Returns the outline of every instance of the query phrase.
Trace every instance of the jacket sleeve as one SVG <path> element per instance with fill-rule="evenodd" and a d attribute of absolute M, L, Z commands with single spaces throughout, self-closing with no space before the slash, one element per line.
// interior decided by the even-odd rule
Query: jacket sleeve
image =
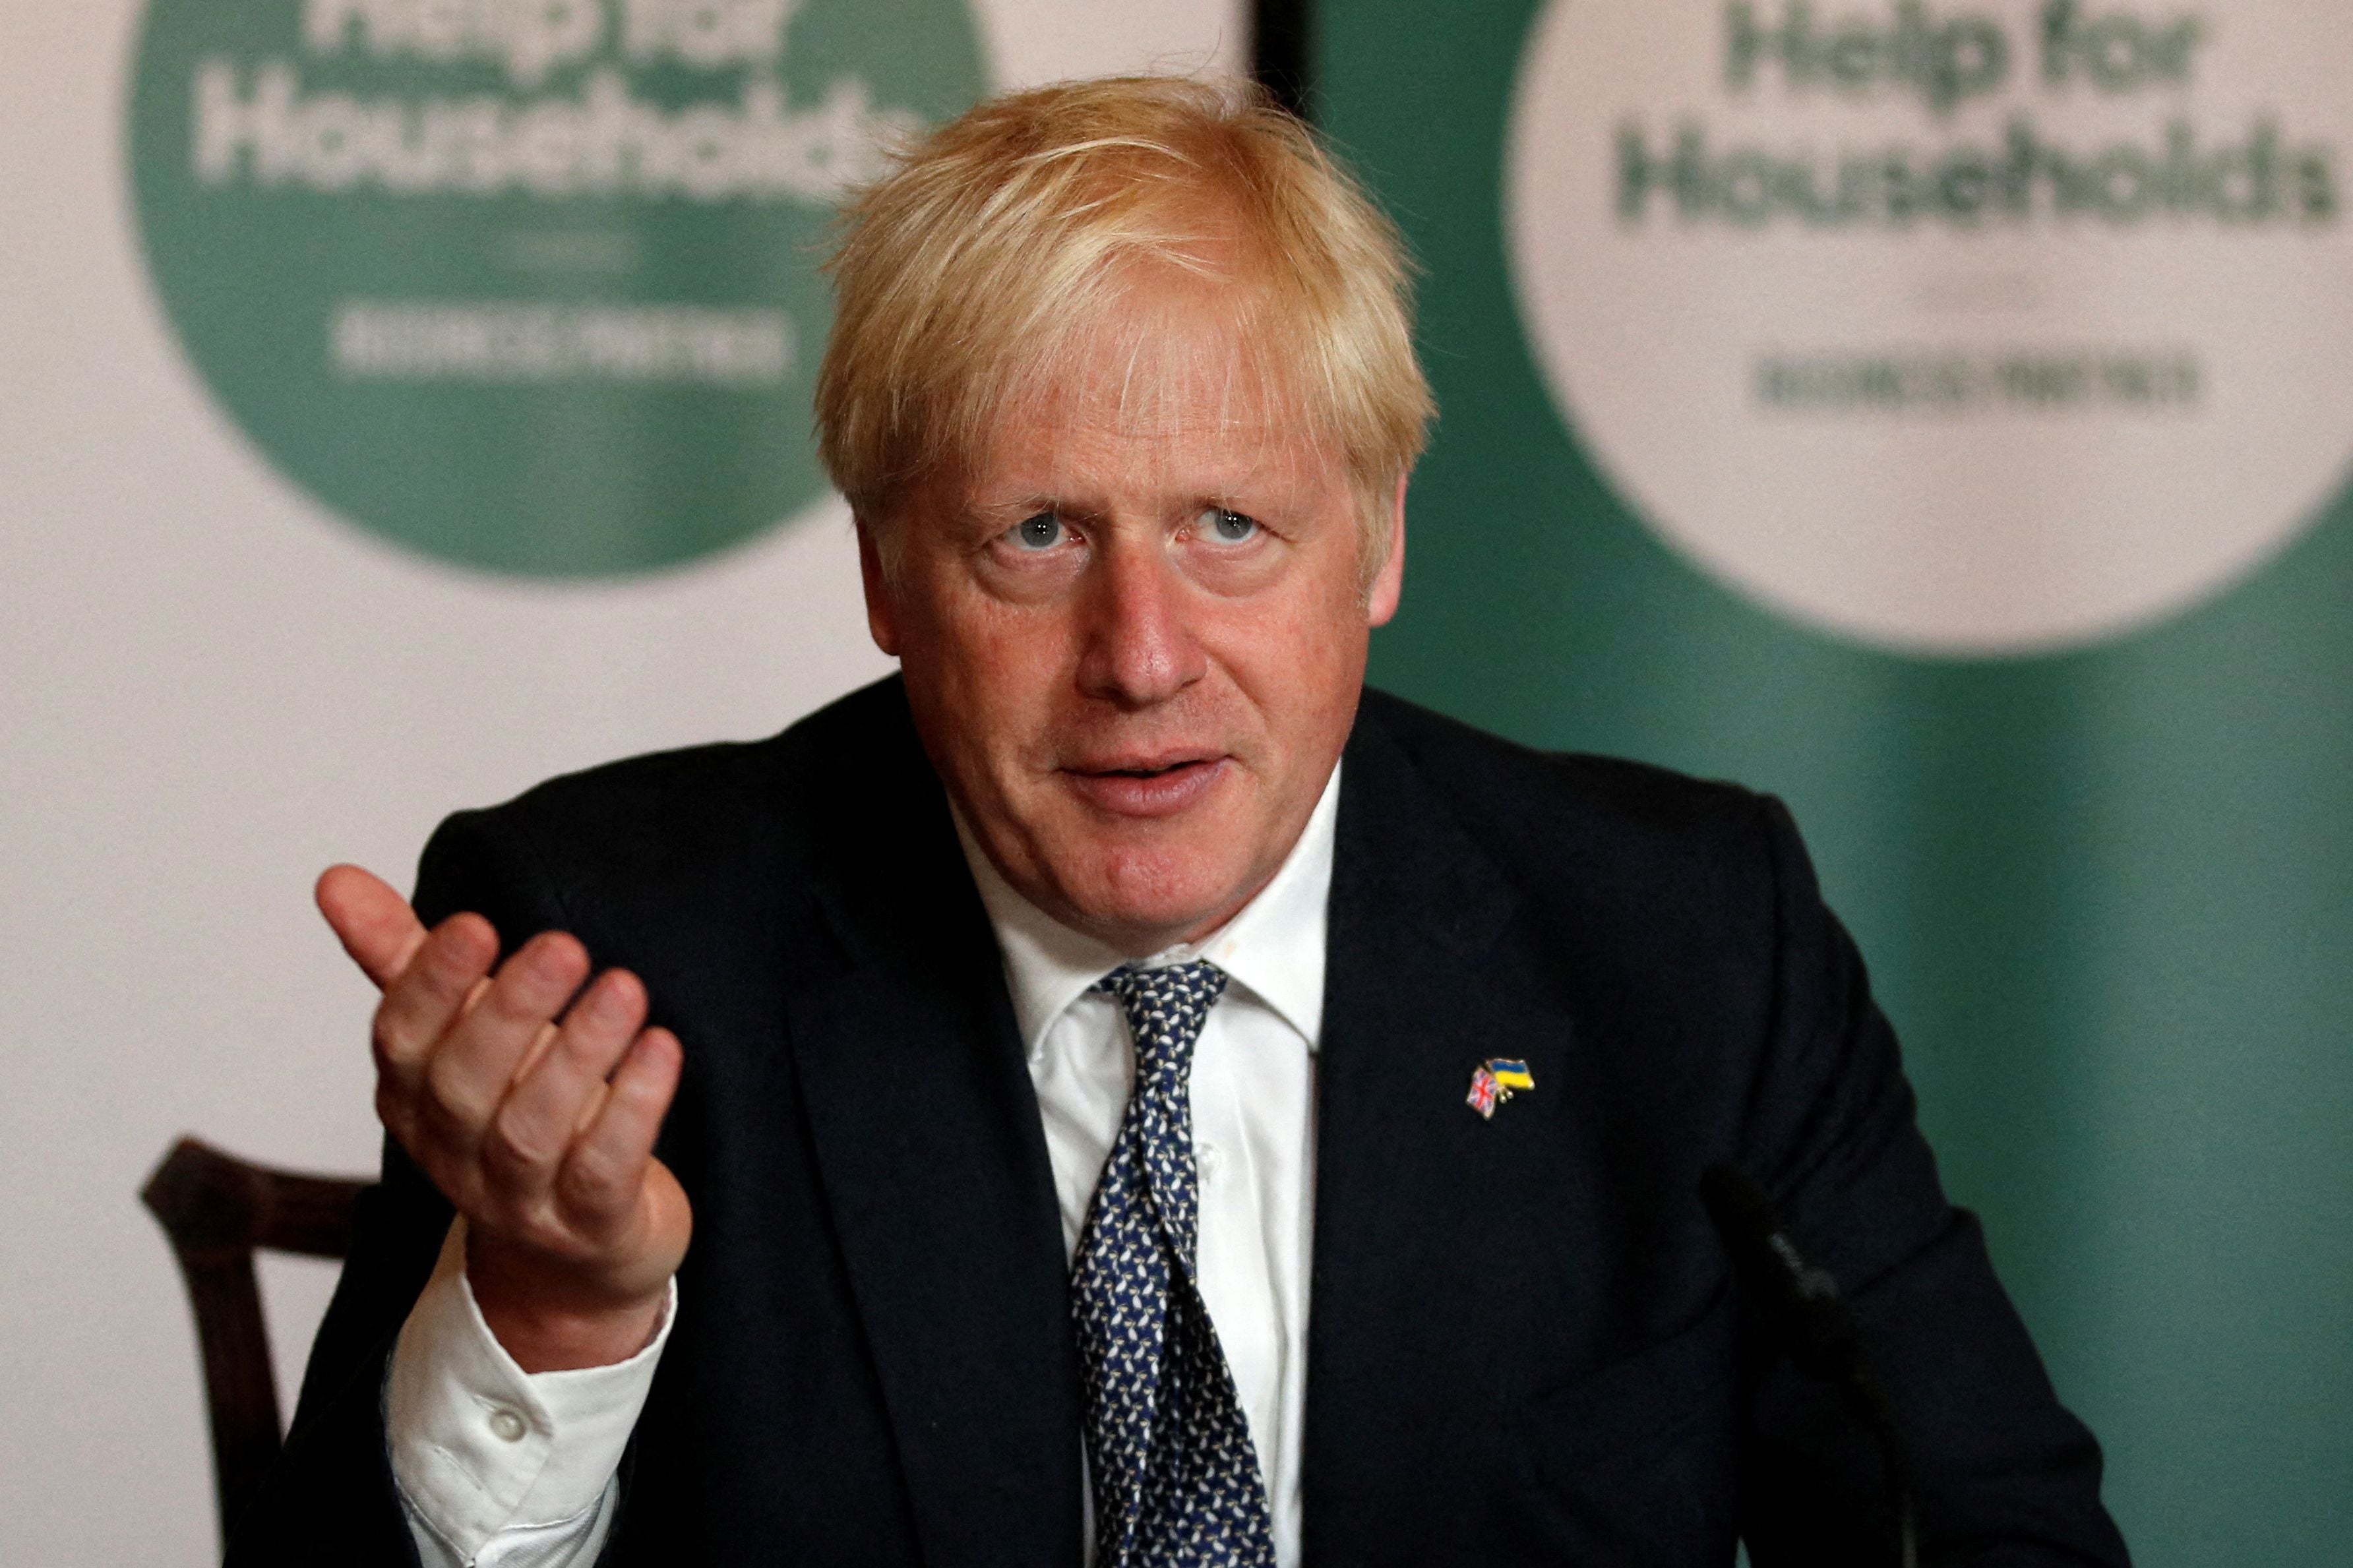
<path fill-rule="evenodd" d="M 356 1207 L 352 1247 L 310 1355 L 293 1422 L 269 1487 L 230 1530 L 229 1568 L 334 1563 L 349 1568 L 417 1568 L 414 1542 L 392 1479 L 381 1400 L 394 1341 L 429 1278 L 454 1213 L 449 1205 L 395 1142 L 385 1139 L 380 1183 L 364 1191 Z M 492 922 L 507 952 L 537 932 L 566 924 L 554 889 L 521 832 L 492 813 L 465 813 L 446 820 L 426 847 L 412 902 L 428 927 L 461 910 L 481 913 Z M 364 1034 L 350 1047 L 365 1050 Z"/>
<path fill-rule="evenodd" d="M 1775 889 L 1777 941 L 1770 1023 L 1744 1129 L 1740 1158 L 1770 1192 L 1795 1237 L 1838 1280 L 1860 1320 L 1866 1360 L 1883 1385 L 1914 1471 L 1922 1561 L 1957 1566 L 2124 1564 L 2126 1548 L 2099 1500 L 2102 1457 L 2089 1431 L 2060 1405 L 2022 1323 L 1994 1274 L 1976 1216 L 1946 1202 L 1888 1023 L 1872 999 L 1862 961 L 1823 900 L 1788 813 L 1769 799 L 1761 805 Z M 1890 1562 L 1893 1524 L 1875 1446 L 1830 1389 L 1798 1373 L 1770 1342 L 1754 1302 L 1744 1301 L 1742 1337 L 1752 1380 L 1744 1439 L 1743 1530 L 1757 1568 L 1845 1562 Z"/>

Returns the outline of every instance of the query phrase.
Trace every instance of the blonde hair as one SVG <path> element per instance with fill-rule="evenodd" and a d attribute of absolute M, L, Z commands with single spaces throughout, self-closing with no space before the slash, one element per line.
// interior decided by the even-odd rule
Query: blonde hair
<path fill-rule="evenodd" d="M 1388 556 L 1391 493 L 1422 451 L 1434 405 L 1413 352 L 1409 267 L 1396 230 L 1304 125 L 1252 86 L 1170 76 L 1072 81 L 987 100 L 927 135 L 844 210 L 844 237 L 832 261 L 838 311 L 818 378 L 815 410 L 822 461 L 864 525 L 894 554 L 887 523 L 912 485 L 979 451 L 992 424 L 1051 379 L 1059 353 L 1123 294 L 1139 264 L 1157 263 L 1227 286 L 1266 387 L 1306 436 L 1335 447 L 1358 496 L 1366 582 Z"/>

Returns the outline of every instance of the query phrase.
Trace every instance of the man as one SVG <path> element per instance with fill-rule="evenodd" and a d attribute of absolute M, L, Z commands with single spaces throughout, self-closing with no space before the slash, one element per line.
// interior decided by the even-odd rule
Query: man
<path fill-rule="evenodd" d="M 871 632 L 902 670 L 766 742 L 638 759 L 450 819 L 427 850 L 415 905 L 350 867 L 322 879 L 322 909 L 385 995 L 374 1030 L 387 1164 L 315 1351 L 275 1500 L 246 1527 L 244 1561 L 1050 1563 L 1655 1563 L 1869 1561 L 1887 1541 L 1877 1458 L 1832 1394 L 1793 1372 L 1729 1268 L 1695 1194 L 1702 1170 L 1732 1160 L 1757 1173 L 1852 1295 L 1912 1454 L 1926 1548 L 1940 1562 L 2121 1563 L 2090 1438 L 2055 1403 L 1968 1218 L 1945 1205 L 1883 1023 L 1777 805 L 1630 764 L 1535 754 L 1361 689 L 1368 639 L 1401 592 L 1404 487 L 1428 418 L 1395 238 L 1296 121 L 1196 82 L 1081 82 L 985 104 L 932 137 L 852 210 L 818 413 L 827 464 L 856 512 Z"/>

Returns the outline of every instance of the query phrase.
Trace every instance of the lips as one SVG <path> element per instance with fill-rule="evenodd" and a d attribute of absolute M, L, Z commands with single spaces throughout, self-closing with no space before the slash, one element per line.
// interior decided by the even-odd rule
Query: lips
<path fill-rule="evenodd" d="M 1081 798 L 1102 810 L 1123 816 L 1159 817 L 1176 815 L 1203 801 L 1217 786 L 1231 764 L 1223 755 L 1161 754 L 1091 760 L 1061 769 L 1062 777 Z"/>

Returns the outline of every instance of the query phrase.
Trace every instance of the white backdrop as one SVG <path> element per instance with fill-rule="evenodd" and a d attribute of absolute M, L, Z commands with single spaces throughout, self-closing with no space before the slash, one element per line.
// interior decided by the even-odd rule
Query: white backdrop
<path fill-rule="evenodd" d="M 199 1563 L 215 1552 L 209 1470 L 192 1328 L 166 1246 L 134 1195 L 149 1166 L 183 1131 L 268 1162 L 333 1172 L 368 1169 L 375 1154 L 364 1025 L 371 994 L 310 908 L 310 881 L 330 861 L 353 858 L 406 883 L 424 837 L 448 809 L 504 798 L 547 774 L 655 746 L 766 733 L 888 668 L 866 638 L 846 517 L 837 505 L 708 563 L 629 584 L 560 588 L 474 576 L 396 552 L 325 514 L 276 474 L 221 416 L 177 349 L 143 275 L 127 188 L 122 105 L 139 6 L 132 0 L 43 6 L 10 0 L 0 76 L 0 1559 L 9 1563 Z M 1007 86 L 1121 68 L 1238 67 L 1247 48 L 1240 0 L 982 0 L 996 82 Z M 266 1272 L 286 1401 L 332 1271 L 299 1264 Z"/>

